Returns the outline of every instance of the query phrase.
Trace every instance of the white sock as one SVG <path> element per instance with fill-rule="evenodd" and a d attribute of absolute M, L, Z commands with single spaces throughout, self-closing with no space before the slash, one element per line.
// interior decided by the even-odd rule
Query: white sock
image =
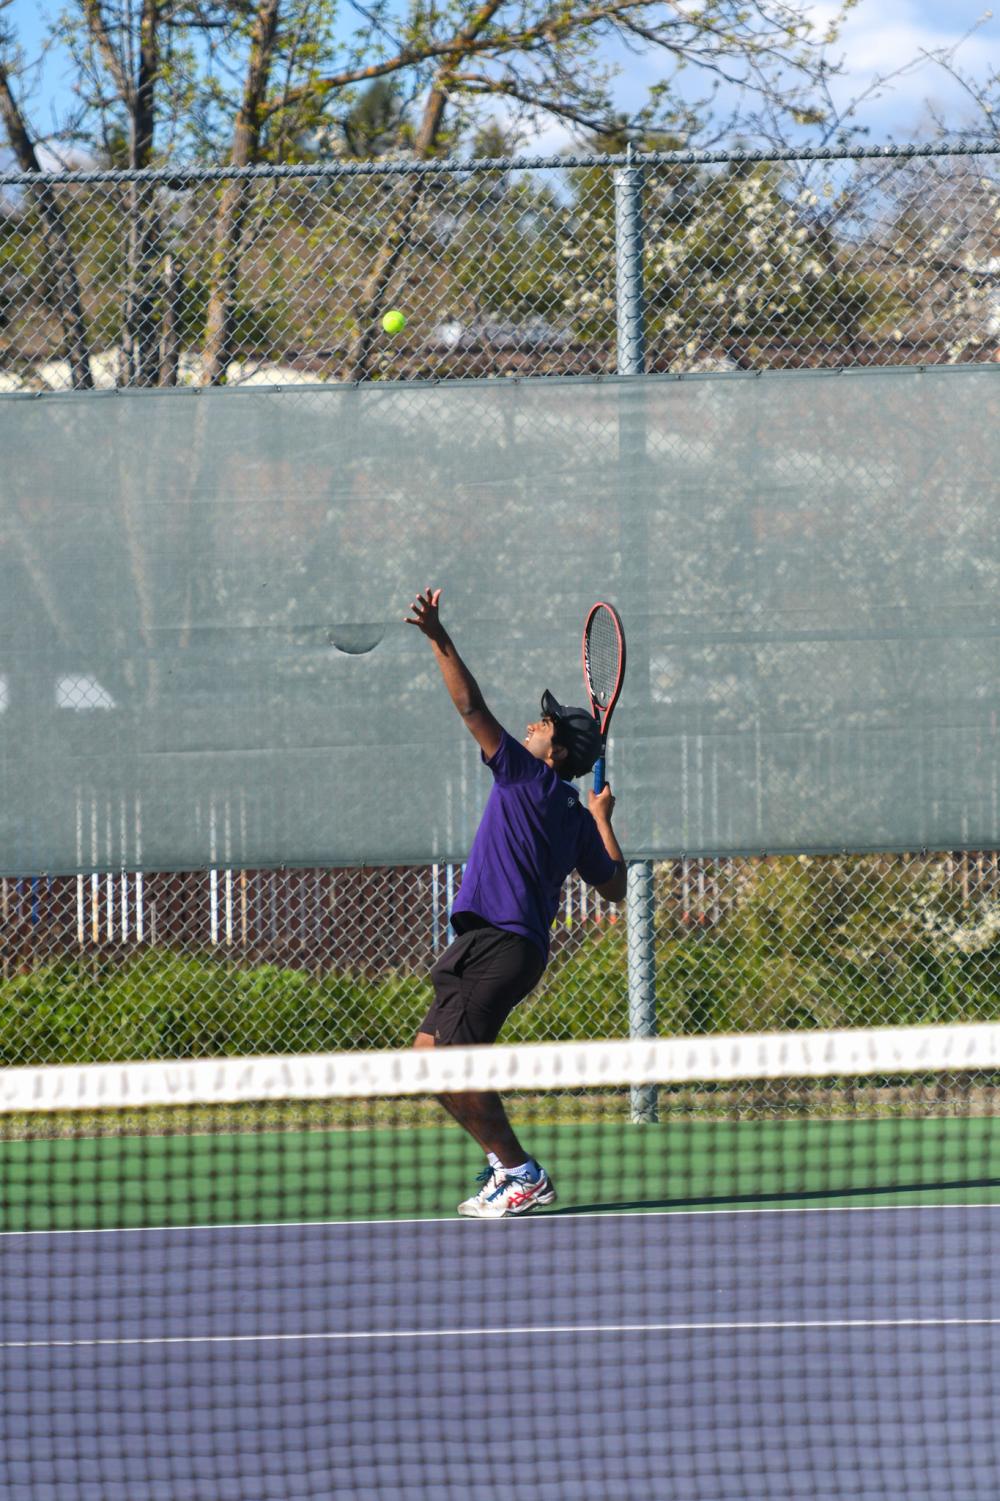
<path fill-rule="evenodd" d="M 535 1181 L 539 1175 L 539 1168 L 532 1158 L 513 1168 L 507 1168 L 506 1172 L 511 1175 Z"/>
<path fill-rule="evenodd" d="M 532 1158 L 515 1167 L 505 1168 L 496 1154 L 488 1151 L 487 1156 L 490 1165 L 498 1172 L 518 1176 L 530 1177 L 533 1181 L 539 1174 L 539 1169 Z"/>

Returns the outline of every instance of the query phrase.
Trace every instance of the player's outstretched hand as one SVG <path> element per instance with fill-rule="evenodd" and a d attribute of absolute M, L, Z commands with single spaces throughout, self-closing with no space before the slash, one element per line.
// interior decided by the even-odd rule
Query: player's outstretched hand
<path fill-rule="evenodd" d="M 411 614 L 407 616 L 405 622 L 416 626 L 431 640 L 440 640 L 444 633 L 439 614 L 439 602 L 442 590 L 429 587 L 424 592 L 418 593 L 411 607 Z"/>
<path fill-rule="evenodd" d="M 590 811 L 597 822 L 609 823 L 615 806 L 615 799 L 611 791 L 610 784 L 606 783 L 599 793 L 591 789 L 588 794 L 588 799 Z"/>

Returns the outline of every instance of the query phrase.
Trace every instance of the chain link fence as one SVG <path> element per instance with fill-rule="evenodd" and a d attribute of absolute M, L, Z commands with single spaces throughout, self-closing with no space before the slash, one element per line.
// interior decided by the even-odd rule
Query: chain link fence
<path fill-rule="evenodd" d="M 407 1046 L 431 999 L 428 970 L 448 939 L 447 913 L 462 876 L 457 865 L 420 868 L 244 871 L 223 869 L 179 874 L 99 874 L 0 882 L 3 922 L 0 1063 L 15 1064 Z M 654 880 L 658 1026 L 663 1034 L 766 1031 L 1000 1018 L 1000 857 L 993 853 L 870 857 L 780 857 L 656 863 Z M 626 1035 L 629 1023 L 625 916 L 572 877 L 552 937 L 552 961 L 538 989 L 513 1014 L 503 1036 L 510 1042 Z"/>
<path fill-rule="evenodd" d="M 617 189 L 623 171 L 633 173 L 641 191 L 643 311 L 647 372 L 994 361 L 1000 352 L 1000 157 L 987 147 L 946 154 L 897 148 L 801 158 L 680 154 L 634 158 L 582 157 L 533 162 L 331 165 L 327 167 L 0 175 L 0 390 L 19 391 L 113 387 L 609 373 L 622 366 L 616 333 Z M 380 320 L 392 308 L 405 312 L 406 328 L 393 338 Z"/>
<path fill-rule="evenodd" d="M 0 391 L 88 390 L 102 387 L 339 381 L 672 371 L 1000 361 L 1000 156 L 985 148 L 965 153 L 893 150 L 798 158 L 706 155 L 639 158 L 153 173 L 103 172 L 0 176 Z M 415 868 L 121 873 L 5 879 L 0 887 L 0 1062 L 11 1064 L 406 1046 L 430 1001 L 428 970 L 448 938 L 447 915 L 462 875 L 458 866 Z M 641 961 L 655 978 L 655 1026 L 666 1034 L 988 1019 L 1000 1014 L 1000 875 L 996 853 L 983 854 L 679 860 L 654 866 L 652 948 Z M 626 918 L 572 878 L 567 884 L 548 972 L 504 1030 L 509 1041 L 625 1035 L 631 1024 Z M 621 256 L 639 267 L 643 356 L 622 347 Z M 641 244 L 622 245 L 622 173 L 641 204 Z M 387 308 L 405 312 L 406 328 L 393 338 L 380 325 Z"/>

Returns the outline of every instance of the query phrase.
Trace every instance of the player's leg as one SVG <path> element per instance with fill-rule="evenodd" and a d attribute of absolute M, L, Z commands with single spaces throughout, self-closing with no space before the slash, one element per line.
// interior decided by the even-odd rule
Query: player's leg
<path fill-rule="evenodd" d="M 500 1096 L 496 1091 L 480 1092 L 465 1091 L 437 1095 L 442 1105 L 452 1116 L 477 1142 L 488 1156 L 491 1152 L 505 1168 L 516 1168 L 525 1162 L 528 1156 L 514 1132 Z M 418 1048 L 435 1047 L 435 1037 L 423 1031 L 417 1033 L 414 1045 Z"/>
<path fill-rule="evenodd" d="M 554 1202 L 556 1194 L 552 1181 L 538 1162 L 528 1154 L 513 1131 L 500 1096 L 496 1091 L 444 1093 L 436 1096 L 442 1105 L 477 1142 L 486 1154 L 486 1165 L 477 1177 L 478 1191 L 458 1205 L 458 1212 L 465 1217 L 496 1218 L 527 1213 L 534 1208 Z M 436 1047 L 435 1038 L 427 1032 L 418 1032 L 414 1045 L 419 1048 Z"/>
<path fill-rule="evenodd" d="M 416 1038 L 416 1046 L 480 1045 L 494 1042 L 510 1010 L 535 986 L 545 966 L 542 955 L 530 941 L 498 929 L 483 926 L 459 937 L 431 970 L 435 999 Z M 494 1217 L 523 1213 L 554 1200 L 555 1192 L 548 1177 L 517 1138 L 498 1092 L 464 1092 L 439 1095 L 442 1105 L 482 1148 L 487 1158 L 477 1194 L 458 1207 L 465 1216 Z"/>

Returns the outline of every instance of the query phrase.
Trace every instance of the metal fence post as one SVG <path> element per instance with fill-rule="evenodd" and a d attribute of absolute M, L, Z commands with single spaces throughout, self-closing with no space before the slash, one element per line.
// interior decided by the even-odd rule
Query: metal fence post
<path fill-rule="evenodd" d="M 629 861 L 627 868 L 627 957 L 630 1036 L 634 1038 L 653 1037 L 656 1033 L 655 959 L 653 939 L 654 921 L 654 886 L 652 861 Z M 652 1083 L 634 1086 L 631 1090 L 631 1116 L 634 1123 L 644 1124 L 656 1122 L 658 1114 L 658 1087 Z"/>
<path fill-rule="evenodd" d="M 615 218 L 616 342 L 618 374 L 627 376 L 644 374 L 643 222 L 642 217 L 643 167 L 631 163 L 614 171 Z M 627 930 L 629 1034 L 637 1039 L 656 1035 L 653 862 L 630 860 L 627 864 Z M 623 413 L 620 437 L 620 459 L 623 483 L 627 483 L 629 469 L 645 458 L 645 426 L 641 412 L 628 405 Z M 631 1117 L 635 1123 L 651 1123 L 657 1120 L 657 1089 L 652 1083 L 631 1088 Z M 641 697 L 648 691 L 648 668 L 638 686 Z M 637 549 L 645 550 L 641 538 L 635 538 Z"/>
<path fill-rule="evenodd" d="M 617 319 L 616 338 L 617 372 L 621 375 L 641 375 L 644 371 L 645 340 L 644 335 L 642 186 L 644 169 L 636 164 L 617 168 L 614 174 L 616 311 Z M 632 154 L 630 143 L 628 154 Z"/>

